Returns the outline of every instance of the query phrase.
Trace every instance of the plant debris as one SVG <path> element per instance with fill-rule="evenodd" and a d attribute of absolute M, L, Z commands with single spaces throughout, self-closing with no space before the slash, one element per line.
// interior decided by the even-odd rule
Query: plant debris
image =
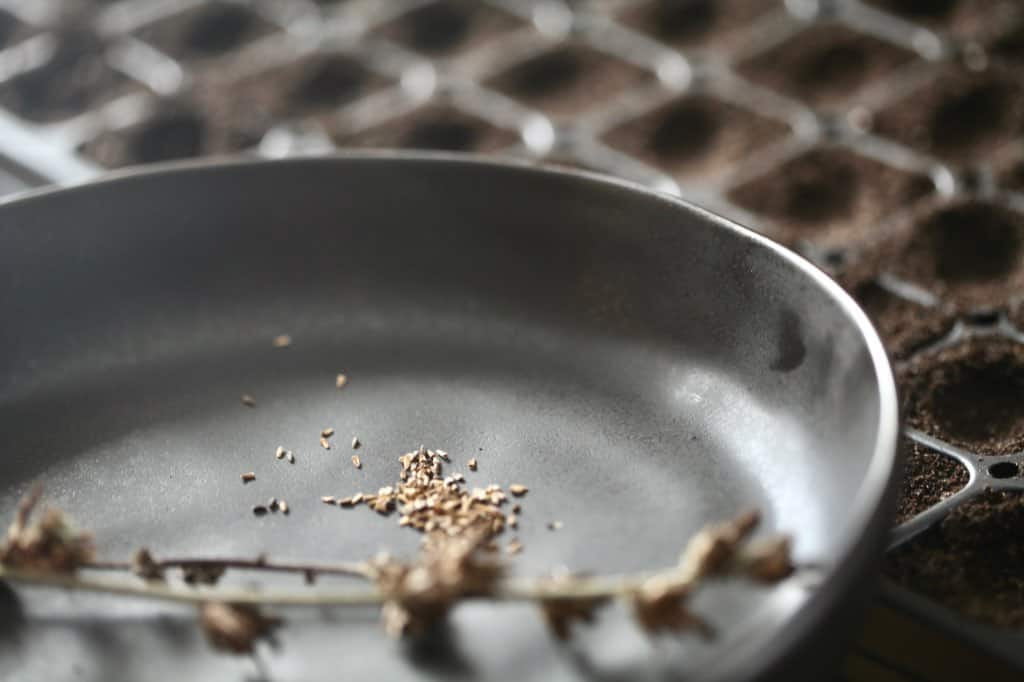
<path fill-rule="evenodd" d="M 387 558 L 379 559 L 374 566 L 377 586 L 386 599 L 382 609 L 382 619 L 386 633 L 394 637 L 421 634 L 445 617 L 457 601 L 468 596 L 485 596 L 493 593 L 505 570 L 503 565 L 484 549 L 490 538 L 489 528 L 483 524 L 457 536 L 435 535 L 426 541 L 418 563 L 408 564 Z"/>
<path fill-rule="evenodd" d="M 560 530 L 563 526 L 563 522 L 558 520 L 550 521 L 546 524 L 547 530 L 555 531 Z"/>
<path fill-rule="evenodd" d="M 133 556 L 132 563 L 132 573 L 137 576 L 145 580 L 164 580 L 164 570 L 153 558 L 148 549 L 144 548 L 139 548 Z"/>
<path fill-rule="evenodd" d="M 361 458 L 357 455 L 353 455 L 351 458 L 352 463 L 355 468 L 360 469 L 362 468 Z"/>
<path fill-rule="evenodd" d="M 203 561 L 196 561 L 194 562 L 184 562 L 180 564 L 180 568 L 183 581 L 187 584 L 194 585 L 198 584 L 207 585 L 215 585 L 225 573 L 227 568 L 224 564 L 215 562 Z"/>
<path fill-rule="evenodd" d="M 335 384 L 336 388 L 339 389 L 343 388 L 347 383 L 348 380 L 346 374 L 337 374 Z"/>
<path fill-rule="evenodd" d="M 247 394 L 243 394 L 240 399 L 243 405 L 249 407 L 254 407 L 256 404 L 255 400 L 252 395 Z"/>
<path fill-rule="evenodd" d="M 256 476 L 254 472 L 247 472 L 240 475 L 241 479 L 243 483 L 247 483 L 255 480 Z"/>
<path fill-rule="evenodd" d="M 325 437 L 321 436 L 319 440 L 319 443 L 324 450 L 330 450 L 331 444 L 329 440 Z"/>
<path fill-rule="evenodd" d="M 258 516 L 262 516 L 267 515 L 268 511 L 266 507 L 262 505 L 255 505 L 252 510 L 254 515 Z"/>
<path fill-rule="evenodd" d="M 283 623 L 279 618 L 264 616 L 257 606 L 242 604 L 233 604 L 215 601 L 206 601 L 199 606 L 199 620 L 203 631 L 211 645 L 216 649 L 238 654 L 252 653 L 257 640 L 271 638 L 273 631 Z"/>
<path fill-rule="evenodd" d="M 478 462 L 476 458 L 473 458 L 468 461 L 467 465 L 470 470 L 475 472 L 478 468 Z"/>
<path fill-rule="evenodd" d="M 351 445 L 352 449 L 358 449 L 361 445 L 361 443 L 357 436 L 352 438 Z"/>
<path fill-rule="evenodd" d="M 509 492 L 513 495 L 519 497 L 523 496 L 528 492 L 528 488 L 526 486 L 519 484 L 513 484 L 509 486 Z"/>
<path fill-rule="evenodd" d="M 0 565 L 17 569 L 62 573 L 73 573 L 79 566 L 92 560 L 94 553 L 93 537 L 89 534 L 76 531 L 59 509 L 47 508 L 37 520 L 30 519 L 42 495 L 42 486 L 34 485 L 19 503 L 13 523 L 9 526 L 6 539 L 0 547 Z"/>
<path fill-rule="evenodd" d="M 325 438 L 329 438 L 333 436 L 335 432 L 334 428 L 328 427 L 321 431 L 321 437 Z"/>
<path fill-rule="evenodd" d="M 402 467 L 397 484 L 380 488 L 376 494 L 361 493 L 357 502 L 353 497 L 353 506 L 362 502 L 376 512 L 387 515 L 397 510 L 400 514 L 399 524 L 427 533 L 437 533 L 454 536 L 470 529 L 487 528 L 490 537 L 503 532 L 507 520 L 501 508 L 508 498 L 499 485 L 493 485 L 468 491 L 462 487 L 465 479 L 460 473 L 446 477 L 442 475 L 442 461 L 450 461 L 446 452 L 430 450 L 421 445 L 418 450 L 406 453 L 399 458 Z"/>
<path fill-rule="evenodd" d="M 540 600 L 540 606 L 546 622 L 553 635 L 558 639 L 563 641 L 568 640 L 571 635 L 571 625 L 576 622 L 591 624 L 595 621 L 597 610 L 609 603 L 610 599 L 606 595 L 596 597 L 550 598 Z M 555 592 L 576 587 L 579 583 L 579 577 L 566 575 L 551 580 L 550 588 Z"/>

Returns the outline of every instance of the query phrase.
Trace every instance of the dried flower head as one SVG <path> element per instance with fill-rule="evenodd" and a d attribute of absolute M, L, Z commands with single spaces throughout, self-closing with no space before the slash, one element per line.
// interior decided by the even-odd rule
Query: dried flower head
<path fill-rule="evenodd" d="M 738 559 L 739 571 L 751 579 L 760 582 L 776 582 L 790 576 L 795 570 L 791 555 L 791 539 L 787 536 L 778 536 L 753 541 L 746 547 Z"/>
<path fill-rule="evenodd" d="M 755 529 L 760 519 L 759 514 L 755 511 L 749 511 L 741 514 L 732 520 L 706 526 L 689 540 L 680 560 L 680 568 L 684 573 L 698 578 L 709 575 L 721 574 L 727 570 L 743 543 Z"/>
<path fill-rule="evenodd" d="M 94 544 L 90 534 L 77 532 L 59 509 L 46 509 L 38 520 L 32 521 L 31 516 L 42 494 L 42 487 L 35 484 L 19 503 L 14 521 L 9 527 L 6 540 L 0 548 L 0 565 L 18 569 L 63 573 L 72 573 L 81 565 L 92 560 L 94 555 Z"/>
<path fill-rule="evenodd" d="M 687 603 L 696 583 L 683 576 L 671 572 L 651 577 L 633 594 L 631 599 L 635 618 L 641 627 L 650 634 L 666 631 L 680 632 L 692 629 L 707 638 L 713 637 L 714 632 L 710 625 L 698 615 L 690 611 Z"/>
<path fill-rule="evenodd" d="M 453 537 L 438 533 L 427 537 L 418 563 L 410 564 L 390 559 L 379 559 L 374 566 L 376 582 L 386 601 L 382 609 L 382 620 L 386 632 L 393 637 L 410 634 L 421 634 L 440 621 L 462 597 L 491 595 L 504 573 L 504 566 L 493 557 L 482 550 L 489 538 L 488 530 L 481 528 Z"/>
<path fill-rule="evenodd" d="M 144 548 L 140 548 L 135 553 L 132 560 L 132 573 L 137 576 L 145 580 L 164 580 L 164 570 L 153 558 L 148 549 Z"/>
<path fill-rule="evenodd" d="M 280 619 L 263 615 L 256 606 L 209 601 L 199 605 L 199 615 L 201 627 L 211 645 L 216 649 L 238 654 L 251 653 L 258 639 L 271 637 L 273 630 L 281 624 Z"/>
<path fill-rule="evenodd" d="M 571 635 L 571 627 L 573 623 L 579 622 L 590 624 L 594 622 L 597 610 L 611 601 L 606 595 L 596 597 L 554 597 L 540 600 L 539 604 L 547 624 L 553 635 L 560 640 L 567 640 Z M 564 591 L 570 591 L 581 582 L 581 577 L 572 575 L 562 575 L 554 578 L 550 581 L 550 587 L 553 592 Z"/>

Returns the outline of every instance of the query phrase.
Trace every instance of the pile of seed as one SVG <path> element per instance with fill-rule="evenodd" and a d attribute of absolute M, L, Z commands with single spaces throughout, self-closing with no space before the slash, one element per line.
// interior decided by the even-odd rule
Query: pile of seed
<path fill-rule="evenodd" d="M 442 476 L 443 462 L 450 462 L 448 454 L 440 450 L 429 450 L 421 445 L 418 450 L 404 454 L 398 459 L 401 464 L 400 480 L 396 484 L 380 488 L 376 494 L 361 493 L 340 499 L 329 497 L 321 498 L 326 503 L 350 508 L 362 504 L 379 513 L 389 515 L 396 511 L 400 514 L 399 525 L 411 527 L 425 533 L 439 533 L 449 536 L 457 536 L 472 528 L 484 528 L 490 536 L 499 535 L 506 527 L 517 528 L 519 505 L 514 505 L 508 515 L 501 510 L 509 498 L 500 486 L 495 484 L 469 491 L 463 487 L 466 479 L 460 474 Z M 515 496 L 525 495 L 527 488 L 517 484 L 509 487 L 509 492 Z"/>

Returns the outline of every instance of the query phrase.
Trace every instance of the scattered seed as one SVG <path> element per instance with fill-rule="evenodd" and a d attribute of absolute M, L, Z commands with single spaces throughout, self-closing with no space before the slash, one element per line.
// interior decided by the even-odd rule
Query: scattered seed
<path fill-rule="evenodd" d="M 278 508 L 278 501 L 276 497 L 271 497 L 268 502 L 267 506 L 270 511 L 276 511 Z"/>
<path fill-rule="evenodd" d="M 329 450 L 331 446 L 329 440 L 325 437 L 321 437 L 319 440 L 320 445 L 326 450 Z"/>
<path fill-rule="evenodd" d="M 241 475 L 241 479 L 243 483 L 247 483 L 251 481 L 255 480 L 256 476 L 254 472 L 247 472 L 242 474 Z"/>
<path fill-rule="evenodd" d="M 521 505 L 517 504 L 514 504 L 511 510 L 513 514 L 517 514 L 517 515 L 521 513 Z"/>
<path fill-rule="evenodd" d="M 528 488 L 526 486 L 519 484 L 513 484 L 509 486 L 509 492 L 513 495 L 517 497 L 523 496 L 528 492 Z"/>
<path fill-rule="evenodd" d="M 320 498 L 322 502 L 329 505 L 333 505 L 336 504 L 336 499 L 332 496 L 323 496 Z"/>
<path fill-rule="evenodd" d="M 518 526 L 518 519 L 515 514 L 511 514 L 506 517 L 507 526 L 515 530 Z"/>
<path fill-rule="evenodd" d="M 339 389 L 343 388 L 347 382 L 347 376 L 344 374 L 338 374 L 336 377 L 336 388 Z"/>
<path fill-rule="evenodd" d="M 254 407 L 256 403 L 254 397 L 248 394 L 243 394 L 240 399 L 242 404 L 248 407 Z"/>
<path fill-rule="evenodd" d="M 342 507 L 350 507 L 354 506 L 353 498 L 349 497 L 345 497 L 338 501 L 338 505 Z"/>
<path fill-rule="evenodd" d="M 258 516 L 262 516 L 267 514 L 267 508 L 261 505 L 253 506 L 253 510 L 254 515 Z"/>
<path fill-rule="evenodd" d="M 272 342 L 273 347 L 278 348 L 286 348 L 292 344 L 292 338 L 286 334 L 275 336 Z"/>
<path fill-rule="evenodd" d="M 551 521 L 547 523 L 547 528 L 553 531 L 560 530 L 563 526 L 562 521 L 555 520 L 557 521 Z"/>
<path fill-rule="evenodd" d="M 473 458 L 468 461 L 467 467 L 472 471 L 477 471 L 478 465 L 477 459 Z"/>
<path fill-rule="evenodd" d="M 513 539 L 507 546 L 506 550 L 508 554 L 518 554 L 522 551 L 523 547 L 522 543 L 517 539 Z"/>
<path fill-rule="evenodd" d="M 329 438 L 334 435 L 335 431 L 332 427 L 327 427 L 321 431 L 321 436 L 324 438 Z"/>
<path fill-rule="evenodd" d="M 351 498 L 353 506 L 359 504 L 364 501 L 364 493 L 358 493 Z"/>
<path fill-rule="evenodd" d="M 294 455 L 291 451 L 287 451 L 285 456 L 286 456 L 287 461 L 292 464 L 296 463 L 295 462 L 295 458 Z"/>
<path fill-rule="evenodd" d="M 280 460 L 284 458 L 289 452 L 282 446 L 277 446 L 275 453 L 275 457 Z"/>
<path fill-rule="evenodd" d="M 290 509 L 286 501 L 281 499 L 278 503 L 278 507 L 281 512 L 286 515 L 289 514 Z"/>
<path fill-rule="evenodd" d="M 353 437 L 351 444 L 352 449 L 358 449 L 361 445 L 361 443 L 358 437 Z"/>
<path fill-rule="evenodd" d="M 354 454 L 351 458 L 352 463 L 355 468 L 360 469 L 361 469 L 361 460 L 359 456 Z"/>

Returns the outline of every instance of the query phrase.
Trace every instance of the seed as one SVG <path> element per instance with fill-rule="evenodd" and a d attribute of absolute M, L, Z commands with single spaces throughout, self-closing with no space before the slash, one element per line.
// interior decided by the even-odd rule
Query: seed
<path fill-rule="evenodd" d="M 477 459 L 473 458 L 468 461 L 468 468 L 472 471 L 477 471 L 478 465 Z"/>
<path fill-rule="evenodd" d="M 508 554 L 518 554 L 522 551 L 523 547 L 522 543 L 517 539 L 513 539 L 507 546 L 506 550 Z"/>
<path fill-rule="evenodd" d="M 347 376 L 344 374 L 337 374 L 336 379 L 336 388 L 339 389 L 343 388 L 347 382 Z"/>
<path fill-rule="evenodd" d="M 246 394 L 241 395 L 241 403 L 248 407 L 254 407 L 256 403 L 255 404 L 255 400 L 252 395 Z"/>
<path fill-rule="evenodd" d="M 355 468 L 360 469 L 361 469 L 361 460 L 359 456 L 354 454 L 351 458 L 352 463 Z"/>
<path fill-rule="evenodd" d="M 261 505 L 253 506 L 252 512 L 253 510 L 254 515 L 259 516 L 263 516 L 268 512 L 267 508 Z"/>
<path fill-rule="evenodd" d="M 286 457 L 288 462 L 293 464 L 295 463 L 295 459 L 294 454 L 290 451 L 286 452 Z"/>
<path fill-rule="evenodd" d="M 555 520 L 557 521 L 551 521 L 547 523 L 547 529 L 554 531 L 561 529 L 563 525 L 562 521 Z"/>
<path fill-rule="evenodd" d="M 275 497 L 271 497 L 268 502 L 267 506 L 270 511 L 276 511 L 278 508 L 278 501 Z"/>
<path fill-rule="evenodd" d="M 325 438 L 329 438 L 334 435 L 335 431 L 332 427 L 327 427 L 321 431 L 321 437 Z"/>
<path fill-rule="evenodd" d="M 255 480 L 256 476 L 254 472 L 247 472 L 242 474 L 241 475 L 241 479 L 243 483 L 247 483 L 251 481 Z"/>
<path fill-rule="evenodd" d="M 292 344 L 292 338 L 286 334 L 275 336 L 272 342 L 273 347 L 278 348 L 286 348 Z"/>
<path fill-rule="evenodd" d="M 349 497 L 345 497 L 338 501 L 338 505 L 342 507 L 350 507 L 354 506 L 353 498 Z"/>
<path fill-rule="evenodd" d="M 518 504 L 514 504 L 511 510 L 514 514 L 520 514 L 522 510 L 521 509 L 521 505 Z"/>
<path fill-rule="evenodd" d="M 320 498 L 323 503 L 330 505 L 336 504 L 336 499 L 332 496 L 323 496 Z"/>
<path fill-rule="evenodd" d="M 528 492 L 528 488 L 526 486 L 519 484 L 513 484 L 509 486 L 509 492 L 513 495 L 519 497 L 524 495 Z"/>
<path fill-rule="evenodd" d="M 352 449 L 358 449 L 361 445 L 361 443 L 358 437 L 353 437 L 351 444 Z"/>
<path fill-rule="evenodd" d="M 288 451 L 282 446 L 278 446 L 275 451 L 275 457 L 280 460 L 284 458 Z"/>
<path fill-rule="evenodd" d="M 440 458 L 447 462 L 450 461 L 449 456 L 447 452 L 442 450 L 437 450 L 436 453 Z"/>
<path fill-rule="evenodd" d="M 321 437 L 319 440 L 320 445 L 326 450 L 329 450 L 331 446 L 330 445 L 330 441 L 325 437 Z"/>
<path fill-rule="evenodd" d="M 508 526 L 513 529 L 516 529 L 518 525 L 518 517 L 514 514 L 509 514 L 506 519 Z"/>
<path fill-rule="evenodd" d="M 358 493 L 351 498 L 353 506 L 359 504 L 364 500 L 364 493 Z"/>
<path fill-rule="evenodd" d="M 286 501 L 280 500 L 278 503 L 278 507 L 283 514 L 289 514 L 289 507 Z"/>

